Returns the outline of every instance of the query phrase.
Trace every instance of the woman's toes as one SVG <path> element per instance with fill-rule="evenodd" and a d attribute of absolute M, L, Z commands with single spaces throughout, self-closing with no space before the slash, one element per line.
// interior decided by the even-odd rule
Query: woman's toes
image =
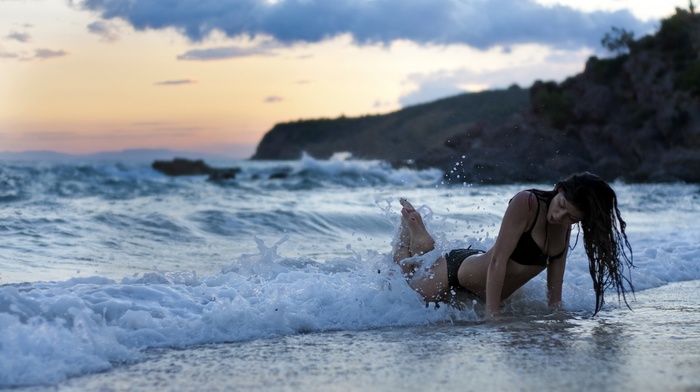
<path fill-rule="evenodd" d="M 410 202 L 403 198 L 401 198 L 400 201 L 400 203 L 404 209 L 411 211 L 415 211 L 415 209 Z"/>

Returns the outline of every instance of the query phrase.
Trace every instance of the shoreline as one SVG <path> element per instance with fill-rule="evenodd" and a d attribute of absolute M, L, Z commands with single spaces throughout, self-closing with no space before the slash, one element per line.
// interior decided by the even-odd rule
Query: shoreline
<path fill-rule="evenodd" d="M 547 317 L 532 319 L 515 318 L 496 323 L 467 323 L 305 334 L 239 343 L 216 344 L 180 349 L 153 349 L 145 352 L 143 362 L 119 366 L 110 371 L 73 378 L 54 386 L 22 388 L 16 390 L 49 391 L 107 390 L 114 391 L 141 390 L 223 390 L 270 391 L 303 390 L 309 391 L 456 390 L 479 391 L 487 390 L 660 391 L 693 391 L 700 390 L 700 315 L 700 303 L 693 299 L 700 288 L 700 280 L 674 283 L 638 293 L 630 311 L 623 306 L 616 308 L 609 306 L 595 319 Z"/>

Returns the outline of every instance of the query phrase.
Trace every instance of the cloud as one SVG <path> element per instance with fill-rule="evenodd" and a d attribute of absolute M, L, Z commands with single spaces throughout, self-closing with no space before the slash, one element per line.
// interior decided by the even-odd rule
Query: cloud
<path fill-rule="evenodd" d="M 0 50 L 0 59 L 14 59 L 19 57 L 19 55 L 17 53 L 9 52 L 4 51 L 1 47 Z"/>
<path fill-rule="evenodd" d="M 235 58 L 255 56 L 275 56 L 272 50 L 280 45 L 272 45 L 268 43 L 264 43 L 257 47 L 246 47 L 244 48 L 232 46 L 193 50 L 191 50 L 177 57 L 178 60 L 205 61 L 221 60 Z"/>
<path fill-rule="evenodd" d="M 197 81 L 189 79 L 180 79 L 178 80 L 170 80 L 162 81 L 154 83 L 155 85 L 164 86 L 182 85 L 193 84 L 197 83 Z"/>
<path fill-rule="evenodd" d="M 282 97 L 276 96 L 269 96 L 264 99 L 265 104 L 266 103 L 273 103 L 282 102 L 284 99 Z"/>
<path fill-rule="evenodd" d="M 131 125 L 135 126 L 144 127 L 159 126 L 167 124 L 168 123 L 156 121 L 143 121 L 141 122 L 132 122 Z"/>
<path fill-rule="evenodd" d="M 69 53 L 63 50 L 39 49 L 36 49 L 32 55 L 27 52 L 10 52 L 4 51 L 0 46 L 0 59 L 16 59 L 19 61 L 24 61 L 43 60 L 62 57 L 67 56 Z"/>
<path fill-rule="evenodd" d="M 31 36 L 27 33 L 12 32 L 6 36 L 6 38 L 20 42 L 25 43 L 27 43 L 31 41 Z"/>
<path fill-rule="evenodd" d="M 34 58 L 39 59 L 48 59 L 66 56 L 68 53 L 62 50 L 40 49 L 36 49 L 35 52 Z"/>
<path fill-rule="evenodd" d="M 183 136 L 187 137 L 199 134 L 203 130 L 201 127 L 191 126 L 165 126 L 161 127 L 158 127 L 151 129 L 151 132 L 146 134 L 142 133 L 138 133 L 137 137 L 145 136 L 149 137 L 166 135 L 172 137 Z"/>
<path fill-rule="evenodd" d="M 560 54 L 558 62 L 532 64 L 484 72 L 475 72 L 467 69 L 445 70 L 427 74 L 413 74 L 405 82 L 418 87 L 414 90 L 400 97 L 399 102 L 403 107 L 419 104 L 467 92 L 470 86 L 474 86 L 476 90 L 500 88 L 506 88 L 510 85 L 515 84 L 522 86 L 530 86 L 543 75 L 547 75 L 547 80 L 562 80 L 581 71 L 581 63 L 585 62 L 585 53 Z"/>
<path fill-rule="evenodd" d="M 26 140 L 40 140 L 44 141 L 48 140 L 52 141 L 57 140 L 76 139 L 80 139 L 82 137 L 80 133 L 75 132 L 63 131 L 27 131 L 19 133 L 19 139 Z"/>
<path fill-rule="evenodd" d="M 113 24 L 108 23 L 103 21 L 97 21 L 88 25 L 87 28 L 89 32 L 100 36 L 102 41 L 107 42 L 116 42 L 119 38 L 119 29 Z"/>
<path fill-rule="evenodd" d="M 408 40 L 423 44 L 462 44 L 481 49 L 529 43 L 539 43 L 559 48 L 597 47 L 601 36 L 614 25 L 643 35 L 654 28 L 653 23 L 640 21 L 627 10 L 586 12 L 560 5 L 546 6 L 531 0 L 410 0 L 284 0 L 272 2 L 267 0 L 223 0 L 200 2 L 188 0 L 83 0 L 80 4 L 83 9 L 99 12 L 104 19 L 118 18 L 126 21 L 138 30 L 153 29 L 175 29 L 193 41 L 201 41 L 217 30 L 230 37 L 245 36 L 269 36 L 281 43 L 318 42 L 343 34 L 351 34 L 357 43 L 389 43 L 395 40 Z M 186 59 L 214 53 L 204 51 L 182 56 Z"/>
<path fill-rule="evenodd" d="M 56 141 L 100 140 L 107 141 L 113 140 L 136 139 L 187 137 L 190 137 L 201 134 L 205 129 L 201 127 L 193 126 L 187 126 L 169 125 L 171 126 L 147 127 L 138 129 L 120 128 L 113 128 L 106 132 L 55 131 L 46 131 L 42 130 L 26 131 L 20 133 L 18 138 L 23 140 Z"/>
<path fill-rule="evenodd" d="M 463 93 L 466 91 L 458 87 L 462 79 L 470 79 L 467 74 L 472 74 L 468 71 L 464 71 L 456 73 L 451 73 L 444 71 L 438 72 L 426 75 L 412 75 L 408 80 L 418 85 L 418 89 L 403 96 L 399 99 L 399 103 L 404 107 L 409 106 Z"/>
<path fill-rule="evenodd" d="M 394 105 L 392 102 L 388 101 L 376 100 L 373 106 L 376 109 L 381 109 L 389 107 L 394 107 Z"/>

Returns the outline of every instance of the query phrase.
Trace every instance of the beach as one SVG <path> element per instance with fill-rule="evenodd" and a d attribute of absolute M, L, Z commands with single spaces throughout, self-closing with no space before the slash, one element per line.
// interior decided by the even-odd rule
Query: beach
<path fill-rule="evenodd" d="M 182 349 L 150 349 L 138 363 L 121 365 L 108 372 L 74 378 L 52 387 L 26 389 L 36 391 L 136 391 L 141 390 L 186 391 L 524 391 L 700 391 L 700 308 L 696 300 L 700 281 L 676 283 L 638 294 L 631 311 L 624 307 L 607 311 L 594 318 L 581 318 L 566 314 L 531 317 L 511 315 L 492 323 L 462 322 L 395 328 L 301 334 L 249 342 L 214 344 Z"/>

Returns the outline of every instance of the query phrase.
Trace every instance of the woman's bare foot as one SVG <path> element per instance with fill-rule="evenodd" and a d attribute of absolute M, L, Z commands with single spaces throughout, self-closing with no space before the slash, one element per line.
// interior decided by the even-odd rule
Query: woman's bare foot
<path fill-rule="evenodd" d="M 410 233 L 405 220 L 402 216 L 399 235 L 397 241 L 394 245 L 393 256 L 393 261 L 399 265 L 400 261 L 411 257 L 409 249 L 410 243 Z M 404 273 L 408 273 L 413 272 L 409 269 L 404 269 L 403 265 Z"/>
<path fill-rule="evenodd" d="M 401 199 L 400 202 L 403 207 L 401 211 L 402 215 L 402 224 L 405 224 L 410 234 L 409 251 L 411 256 L 424 254 L 434 249 L 435 244 L 434 240 L 425 227 L 421 216 L 414 208 L 411 203 L 405 199 Z"/>

